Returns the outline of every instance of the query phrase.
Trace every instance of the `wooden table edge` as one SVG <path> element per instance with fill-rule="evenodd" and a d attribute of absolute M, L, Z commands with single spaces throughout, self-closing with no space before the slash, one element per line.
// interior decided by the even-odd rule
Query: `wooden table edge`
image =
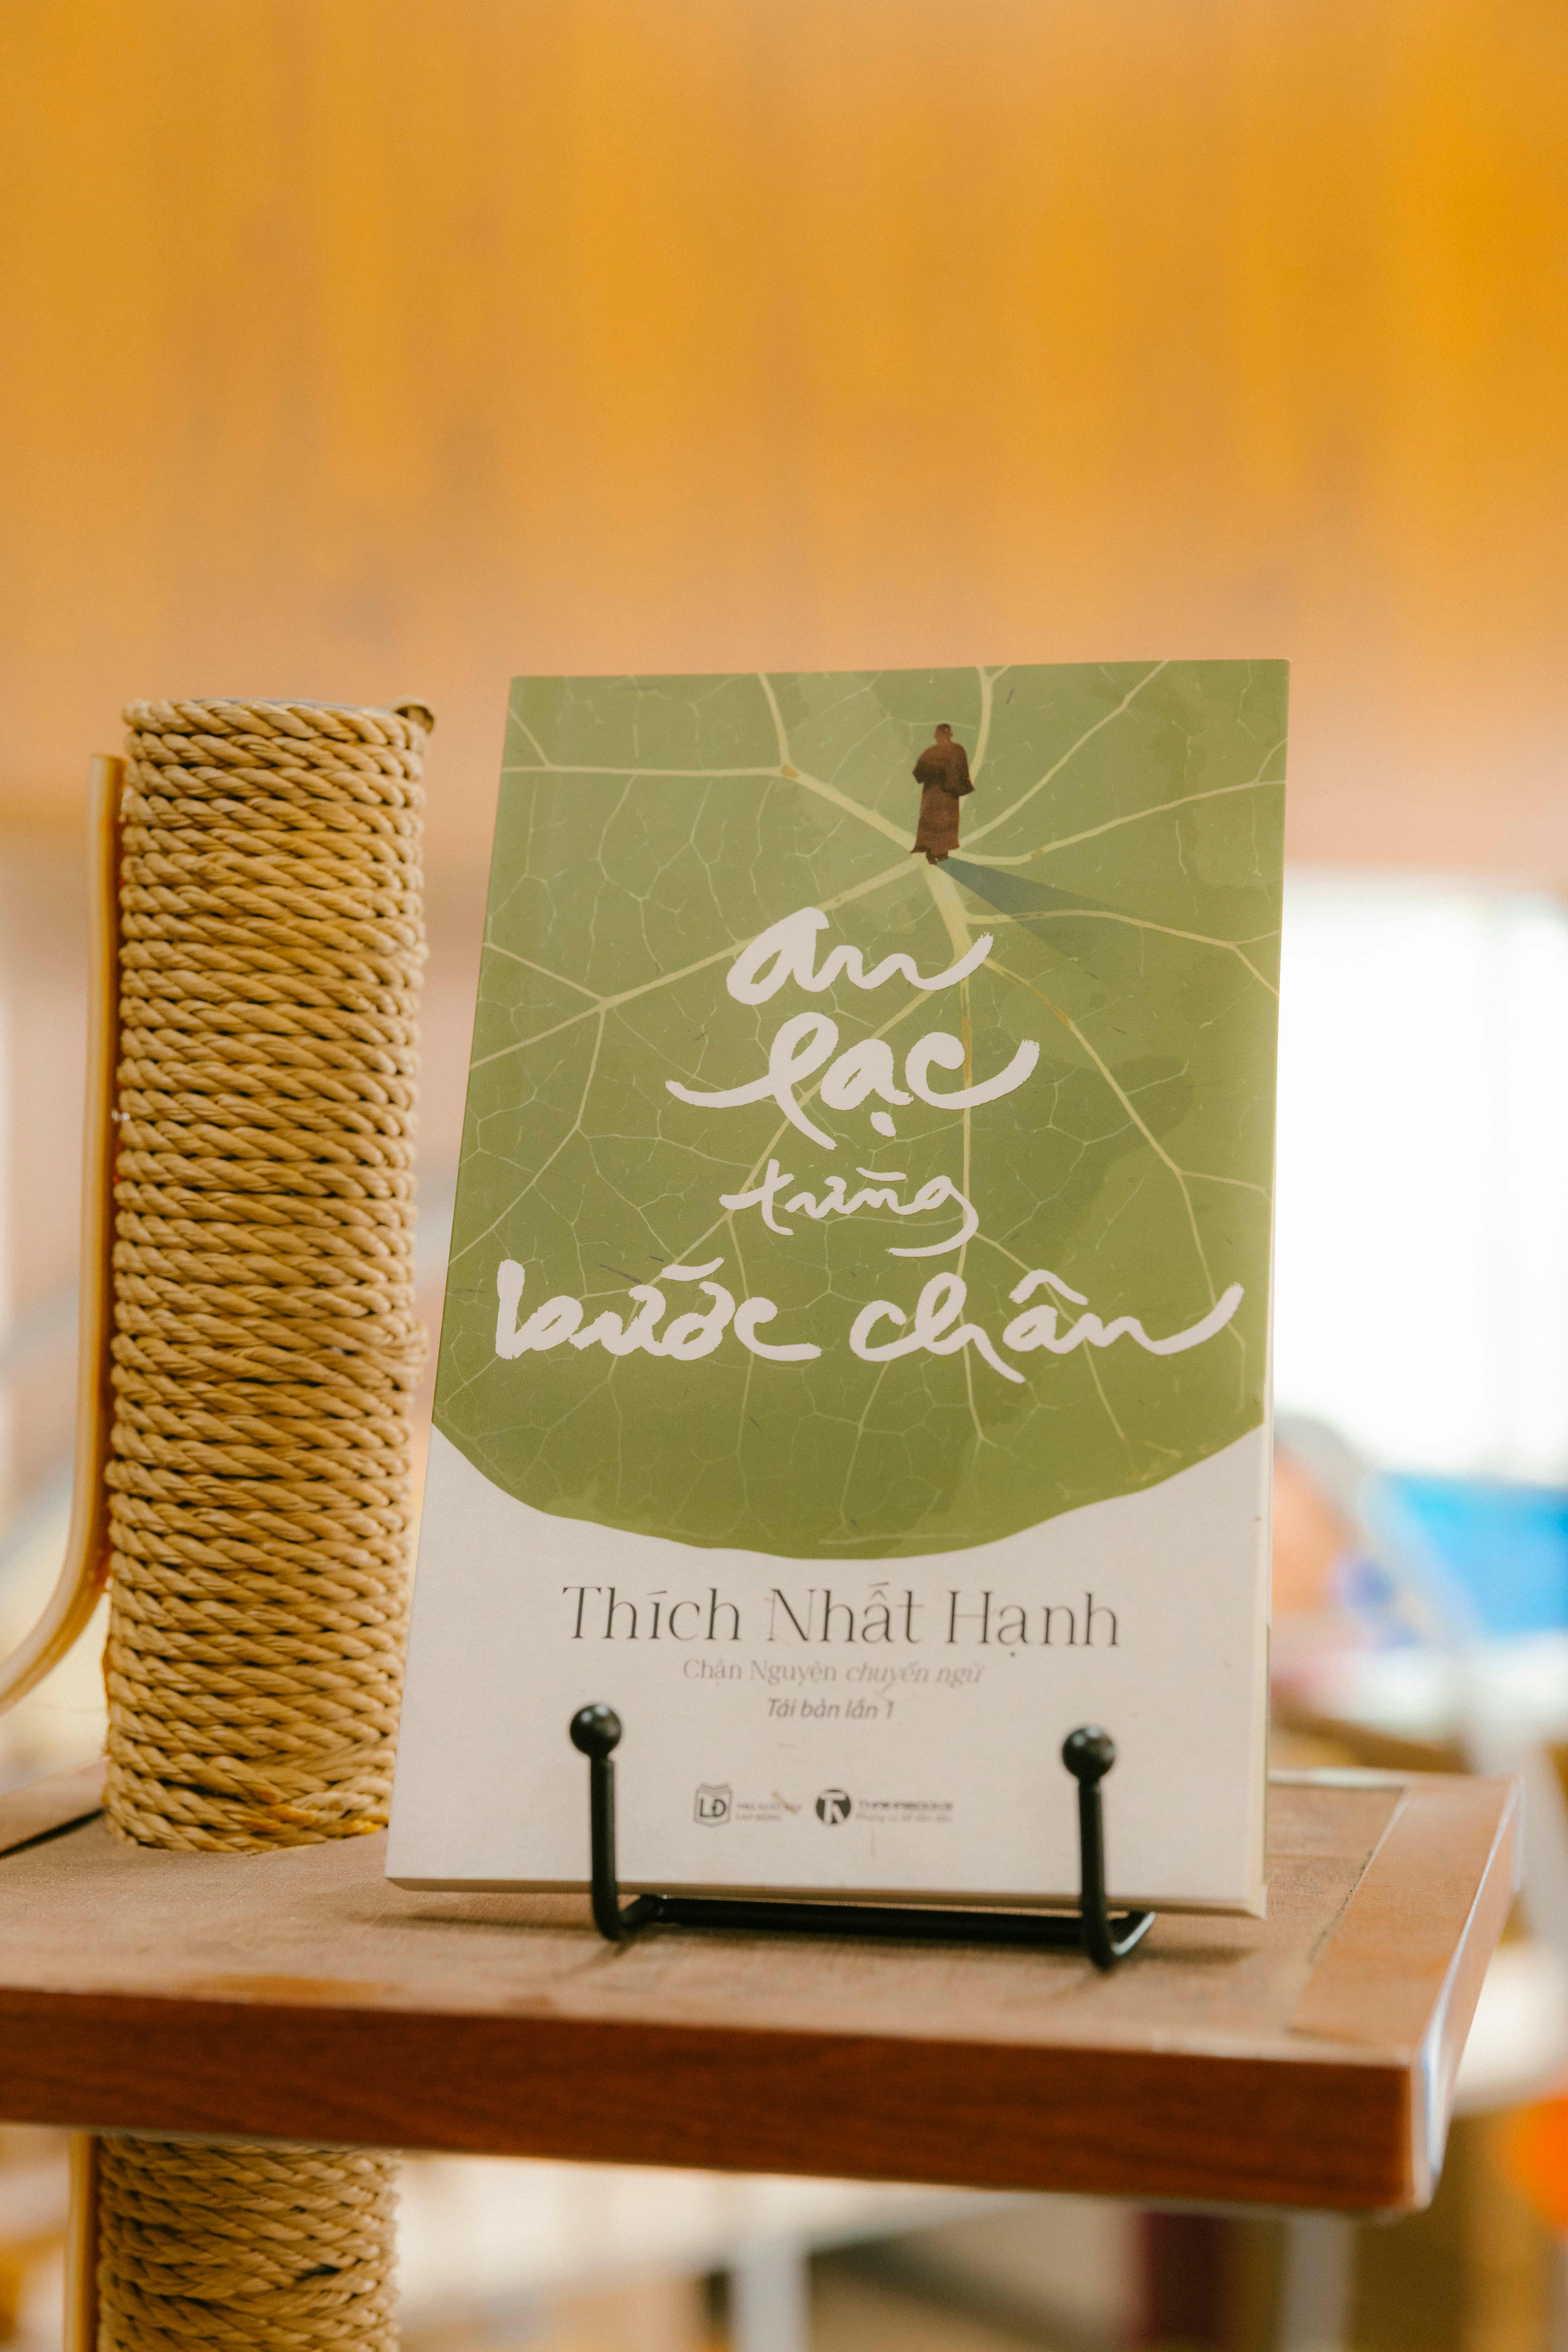
<path fill-rule="evenodd" d="M 1441 2170 L 1458 2069 L 1487 1969 L 1519 1886 L 1521 1784 L 1514 1779 L 1434 1774 L 1377 1773 L 1378 1781 L 1400 1786 L 1401 1797 L 1354 1890 L 1330 1932 L 1290 2020 L 1291 2031 L 1339 2045 L 1363 2040 L 1380 2052 L 1404 2054 L 1412 2073 L 1412 2170 L 1422 2203 L 1429 2200 Z M 1408 1972 L 1397 1984 L 1391 2015 L 1387 1987 L 1377 1984 L 1377 1965 L 1387 1941 L 1382 1916 L 1391 1892 L 1409 1876 L 1408 1856 L 1426 1853 L 1438 1808 L 1450 1816 L 1458 1786 L 1474 1819 L 1458 1829 L 1446 1818 L 1445 1827 L 1458 1850 L 1458 1889 L 1436 1888 L 1431 1924 L 1446 1955 L 1443 1968 L 1426 1979 Z"/>
<path fill-rule="evenodd" d="M 44 1994 L 0 1989 L 0 2113 L 16 2122 L 204 2137 L 296 2140 L 308 2105 L 313 2140 L 331 2144 L 821 2177 L 826 2145 L 836 2178 L 1370 2212 L 1408 2210 L 1428 2189 L 1412 2161 L 1415 2079 L 1411 2066 L 1372 2053 L 1315 2051 L 1299 2059 L 1080 2044 L 1022 2045 L 571 2017 L 139 1995 Z"/>
<path fill-rule="evenodd" d="M 498 2013 L 341 1997 L 323 1985 L 310 2001 L 239 1995 L 0 1990 L 0 2111 L 15 2121 L 219 2137 L 299 2140 L 305 2112 L 322 2143 L 820 2175 L 825 2142 L 843 2177 L 1359 2211 L 1405 2211 L 1429 2200 L 1440 2163 L 1458 2055 L 1510 1894 L 1519 1805 L 1511 1785 L 1360 1769 L 1277 1779 L 1393 1788 L 1400 1797 L 1353 1893 L 1328 1932 L 1291 2025 L 1304 2039 L 1301 2055 L 1080 2043 L 1034 2044 L 573 2015 L 542 2004 Z M 1355 2001 L 1368 1992 L 1356 1949 L 1409 1832 L 1459 1785 L 1468 1791 L 1468 1841 L 1450 1879 L 1467 1890 L 1463 1917 L 1430 1922 L 1445 1964 L 1414 2008 L 1399 1965 L 1386 1970 L 1406 2009 L 1405 2032 L 1355 2031 Z M 90 1819 L 89 1785 L 76 1773 L 0 1800 L 0 1854 Z"/>

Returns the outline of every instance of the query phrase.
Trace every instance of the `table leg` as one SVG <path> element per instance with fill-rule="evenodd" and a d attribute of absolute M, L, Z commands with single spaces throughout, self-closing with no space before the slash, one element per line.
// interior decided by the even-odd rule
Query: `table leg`
<path fill-rule="evenodd" d="M 1278 2352 L 1346 2352 L 1354 2253 L 1354 2223 L 1334 2215 L 1299 2212 L 1286 2220 L 1285 2257 Z"/>
<path fill-rule="evenodd" d="M 810 2284 L 808 2251 L 795 2240 L 763 2241 L 746 2250 L 730 2271 L 730 2352 L 810 2352 Z"/>

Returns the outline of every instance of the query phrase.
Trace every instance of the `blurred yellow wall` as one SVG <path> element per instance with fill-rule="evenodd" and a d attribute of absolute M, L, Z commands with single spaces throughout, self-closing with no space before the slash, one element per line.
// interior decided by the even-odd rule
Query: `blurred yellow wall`
<path fill-rule="evenodd" d="M 1568 879 L 1563 627 L 1568 616 L 1568 17 L 1560 0 L 7 0 L 0 19 L 5 134 L 0 438 L 5 477 L 0 822 L 74 827 L 86 753 L 115 743 L 127 697 L 234 692 L 434 702 L 432 856 L 454 873 L 482 856 L 510 672 L 1287 653 L 1296 660 L 1293 845 L 1299 856 L 1468 863 Z"/>

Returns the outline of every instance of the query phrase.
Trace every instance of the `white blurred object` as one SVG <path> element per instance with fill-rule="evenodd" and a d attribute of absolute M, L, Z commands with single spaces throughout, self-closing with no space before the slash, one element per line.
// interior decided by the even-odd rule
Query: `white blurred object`
<path fill-rule="evenodd" d="M 1354 2224 L 1343 2216 L 1327 2213 L 1305 2213 L 1289 2216 L 1287 2225 L 1278 2340 L 1279 2352 L 1344 2352 L 1353 2273 Z"/>
<path fill-rule="evenodd" d="M 1275 1388 L 1280 1409 L 1321 1416 L 1373 1457 L 1395 1466 L 1561 1483 L 1568 1474 L 1568 916 L 1545 894 L 1453 881 L 1292 873 L 1286 884 L 1280 1024 Z"/>
<path fill-rule="evenodd" d="M 731 2268 L 728 2338 L 731 2352 L 808 2352 L 811 2338 L 809 2249 L 796 2241 L 766 2239 L 745 2249 Z"/>
<path fill-rule="evenodd" d="M 1554 1631 L 1464 1645 L 1328 1651 L 1299 1679 L 1308 1686 L 1317 1713 L 1396 1738 L 1432 1743 L 1463 1739 L 1475 1770 L 1517 1771 L 1519 1756 L 1531 1743 L 1568 1739 L 1568 1632 Z"/>
<path fill-rule="evenodd" d="M 102 1753 L 108 1724 L 101 1659 L 108 1616 L 105 1600 L 68 1656 L 32 1691 L 0 1719 L 0 1790 L 74 1767 Z M 56 1581 L 66 1548 L 70 1500 L 68 1476 L 42 1488 L 32 1507 L 0 1532 L 0 1657 L 8 1654 L 39 1615 Z"/>
<path fill-rule="evenodd" d="M 1489 1966 L 1456 2080 L 1455 2112 L 1467 2115 L 1496 2110 L 1561 2094 L 1568 2079 L 1568 1962 L 1546 1944 L 1532 1939 L 1500 1945 Z"/>
<path fill-rule="evenodd" d="M 807 2252 L 928 2225 L 998 2201 L 960 2190 L 510 2159 L 414 2157 L 404 2165 L 399 2230 L 399 2275 L 404 2320 L 409 2325 L 657 2275 L 737 2273 L 742 2305 L 750 2292 L 758 2346 L 786 2352 L 785 2325 L 805 2311 L 790 2283 Z"/>

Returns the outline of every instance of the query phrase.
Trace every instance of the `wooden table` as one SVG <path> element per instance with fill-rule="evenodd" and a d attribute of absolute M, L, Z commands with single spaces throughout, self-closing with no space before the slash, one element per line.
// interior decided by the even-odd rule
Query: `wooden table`
<path fill-rule="evenodd" d="M 1363 2211 L 1410 2210 L 1429 2199 L 1442 2158 L 1457 2061 L 1514 1886 L 1517 1795 L 1508 1781 L 1366 1772 L 1280 1776 L 1270 1788 L 1268 1921 L 1166 1915 L 1121 1971 L 1100 1979 L 1076 1955 L 658 1930 L 618 1950 L 599 1943 L 574 1898 L 410 1894 L 385 1884 L 380 1836 L 256 1857 L 168 1853 L 117 1844 L 79 1778 L 0 1801 L 0 2117 L 79 2127 L 326 2142 Z"/>

